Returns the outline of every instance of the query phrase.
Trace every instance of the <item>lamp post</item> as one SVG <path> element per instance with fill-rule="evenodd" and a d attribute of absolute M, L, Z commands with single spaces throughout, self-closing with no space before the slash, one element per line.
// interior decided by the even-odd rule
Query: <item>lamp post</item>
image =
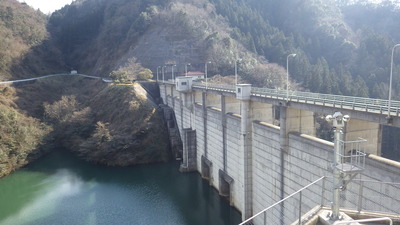
<path fill-rule="evenodd" d="M 192 64 L 188 63 L 185 65 L 185 76 L 187 76 L 188 72 L 188 68 L 186 68 Z"/>
<path fill-rule="evenodd" d="M 289 58 L 290 56 L 294 57 L 297 55 L 293 53 L 291 55 L 290 53 L 287 57 L 287 82 L 286 87 L 287 85 L 286 90 L 287 88 L 286 101 L 290 100 L 289 99 Z"/>
<path fill-rule="evenodd" d="M 392 82 L 393 68 L 393 64 L 394 52 L 396 47 L 400 46 L 400 44 L 396 44 L 392 49 L 391 64 L 390 76 L 389 87 L 388 105 L 388 113 L 387 117 L 388 119 L 390 118 L 391 104 L 391 98 Z"/>
<path fill-rule="evenodd" d="M 160 66 L 157 66 L 157 83 L 159 79 L 159 70 Z"/>
<path fill-rule="evenodd" d="M 164 68 L 167 66 L 162 66 L 162 76 L 163 84 L 165 80 L 163 79 L 165 78 L 164 73 Z"/>
<path fill-rule="evenodd" d="M 210 64 L 212 62 L 210 61 L 209 61 L 205 63 L 205 75 L 206 89 L 208 88 L 208 82 L 207 81 L 208 77 L 207 64 Z"/>
<path fill-rule="evenodd" d="M 171 67 L 172 73 L 172 77 L 173 81 L 175 81 L 174 72 L 174 68 L 173 70 L 174 66 L 175 66 L 177 65 L 173 65 Z"/>
<path fill-rule="evenodd" d="M 238 82 L 238 74 L 237 71 L 238 73 L 237 69 L 238 71 L 237 66 L 237 62 L 241 62 L 242 60 L 243 59 L 239 59 L 235 61 L 235 83 L 237 86 Z"/>

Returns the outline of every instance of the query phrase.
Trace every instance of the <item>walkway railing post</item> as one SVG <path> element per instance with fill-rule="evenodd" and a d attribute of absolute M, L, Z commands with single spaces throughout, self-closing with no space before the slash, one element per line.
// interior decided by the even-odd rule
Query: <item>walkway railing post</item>
<path fill-rule="evenodd" d="M 298 194 L 300 194 L 299 199 L 299 225 L 301 224 L 301 220 L 302 212 L 301 214 L 302 209 L 301 205 L 302 207 L 302 191 Z"/>
<path fill-rule="evenodd" d="M 325 203 L 325 193 L 326 179 L 324 178 L 322 182 L 322 186 L 321 197 L 321 207 L 323 207 Z"/>
<path fill-rule="evenodd" d="M 361 212 L 362 208 L 362 203 L 363 193 L 364 185 L 364 181 L 360 181 L 360 185 L 358 195 L 358 202 L 357 211 L 360 212 Z"/>

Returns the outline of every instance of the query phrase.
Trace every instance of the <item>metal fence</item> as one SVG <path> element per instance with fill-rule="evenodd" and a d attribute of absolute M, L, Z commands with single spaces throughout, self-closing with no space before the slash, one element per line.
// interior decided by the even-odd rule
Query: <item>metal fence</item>
<path fill-rule="evenodd" d="M 303 215 L 317 207 L 318 211 L 325 203 L 325 177 L 322 177 L 299 190 L 278 202 L 267 208 L 258 213 L 240 224 L 241 225 L 259 224 L 268 225 L 297 224 L 302 224 L 304 220 L 308 219 Z"/>
<path fill-rule="evenodd" d="M 356 179 L 350 182 L 346 190 L 342 191 L 340 196 L 341 202 L 341 208 L 352 210 L 359 212 L 371 212 L 388 214 L 395 215 L 400 219 L 400 183 L 394 183 L 377 181 Z"/>
<path fill-rule="evenodd" d="M 400 116 L 400 101 L 391 101 L 391 106 L 389 110 L 389 100 L 366 98 L 360 97 L 336 95 L 316 93 L 295 91 L 289 91 L 289 94 L 284 90 L 264 88 L 260 88 L 252 87 L 252 96 L 255 96 L 268 98 L 285 100 L 293 102 L 297 102 L 341 108 L 359 111 L 369 112 L 394 116 Z M 235 85 L 230 85 L 216 84 L 210 83 L 206 84 L 201 82 L 194 82 L 193 87 L 222 91 L 231 92 L 229 93 L 235 92 Z M 172 83 L 166 81 L 164 83 Z"/>
<path fill-rule="evenodd" d="M 351 141 L 345 141 L 339 140 L 339 142 L 340 148 L 342 152 L 338 152 L 339 157 L 340 161 L 338 166 L 337 164 L 337 168 L 341 171 L 346 173 L 347 172 L 351 173 L 352 171 L 356 172 L 360 172 L 364 169 L 365 165 L 365 160 L 366 154 L 364 151 L 365 147 L 364 146 L 367 142 L 367 140 L 362 138 L 358 138 L 357 140 Z"/>
<path fill-rule="evenodd" d="M 388 114 L 389 108 L 388 110 L 389 100 L 366 98 L 350 96 L 334 95 L 308 92 L 290 91 L 288 97 L 287 101 L 306 103 L 333 107 L 338 108 L 348 109 L 360 111 L 371 112 L 382 114 Z M 279 99 L 286 99 L 287 92 L 283 90 L 272 89 L 262 88 L 252 88 L 252 94 L 255 96 L 265 97 Z M 394 115 L 399 116 L 400 110 L 400 101 L 391 101 L 390 115 Z"/>
<path fill-rule="evenodd" d="M 289 225 L 304 224 L 321 209 L 331 207 L 332 191 L 333 186 L 332 177 L 322 177 L 317 180 L 258 213 L 238 225 Z M 395 219 L 400 220 L 400 183 L 393 183 L 358 179 L 350 182 L 346 189 L 342 190 L 340 196 L 340 209 L 344 209 L 360 213 L 371 212 L 377 215 L 382 214 L 386 216 L 389 215 Z"/>
<path fill-rule="evenodd" d="M 207 84 L 207 85 L 204 83 L 197 82 L 193 84 L 193 87 L 202 88 L 204 88 L 210 90 L 214 90 L 227 92 L 234 93 L 236 89 L 237 88 L 233 85 L 215 84 L 211 84 L 213 85 Z"/>

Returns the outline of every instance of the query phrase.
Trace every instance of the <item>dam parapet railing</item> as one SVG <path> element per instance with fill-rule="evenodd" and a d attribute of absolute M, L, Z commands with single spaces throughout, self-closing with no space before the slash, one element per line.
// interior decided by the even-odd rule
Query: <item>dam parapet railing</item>
<path fill-rule="evenodd" d="M 277 89 L 263 88 L 252 87 L 251 92 L 251 96 L 258 97 L 262 97 L 293 102 L 305 103 L 344 109 L 375 113 L 400 117 L 400 101 L 391 100 L 391 105 L 389 110 L 389 100 L 360 97 L 337 95 L 317 93 L 296 91 L 289 91 Z M 203 82 L 193 82 L 193 88 L 199 88 L 209 90 L 216 90 L 226 92 L 235 93 L 236 89 L 235 85 L 218 84 L 210 83 L 206 84 Z M 164 82 L 160 81 L 159 82 L 167 84 L 174 85 L 175 83 L 172 79 Z"/>
<path fill-rule="evenodd" d="M 329 199 L 331 199 L 332 177 L 322 177 L 263 210 L 252 217 L 244 221 L 240 225 L 244 225 L 255 224 L 259 225 L 300 224 L 306 224 L 312 220 L 322 209 L 330 210 L 331 204 Z M 389 217 L 395 221 L 400 221 L 400 199 L 398 195 L 400 192 L 400 183 L 395 183 L 367 180 L 354 180 L 349 184 L 348 189 L 342 190 L 340 198 L 341 204 L 340 209 L 352 216 L 359 217 L 375 217 L 384 216 Z M 369 196 L 365 196 L 364 193 L 369 193 Z M 386 207 L 391 204 L 390 208 Z"/>

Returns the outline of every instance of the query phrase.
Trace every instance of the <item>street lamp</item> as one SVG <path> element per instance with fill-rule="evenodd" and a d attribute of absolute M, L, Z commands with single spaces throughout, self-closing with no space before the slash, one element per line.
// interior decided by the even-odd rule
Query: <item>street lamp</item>
<path fill-rule="evenodd" d="M 211 61 L 209 61 L 205 63 L 205 75 L 206 89 L 208 88 L 208 82 L 207 81 L 208 77 L 207 64 L 211 64 Z"/>
<path fill-rule="evenodd" d="M 157 66 L 157 83 L 159 79 L 159 70 L 160 66 Z"/>
<path fill-rule="evenodd" d="M 388 113 L 387 117 L 388 119 L 390 118 L 391 104 L 391 97 L 392 83 L 393 67 L 393 62 L 394 52 L 396 47 L 400 46 L 400 44 L 396 44 L 392 49 L 391 63 L 390 78 L 389 85 L 389 89 L 388 106 Z"/>
<path fill-rule="evenodd" d="M 237 62 L 241 62 L 242 60 L 243 59 L 239 59 L 235 61 L 235 83 L 237 86 L 238 82 L 238 76 L 237 69 L 238 71 L 237 66 Z"/>
<path fill-rule="evenodd" d="M 188 63 L 185 65 L 185 75 L 186 77 L 188 73 L 187 69 L 188 71 L 188 68 L 186 68 L 192 64 Z"/>
<path fill-rule="evenodd" d="M 290 53 L 287 57 L 287 82 L 286 86 L 287 84 L 286 90 L 287 88 L 286 101 L 290 100 L 289 99 L 289 65 L 288 61 L 289 63 L 289 58 L 290 56 L 294 57 L 297 55 L 293 53 L 291 55 Z"/>
<path fill-rule="evenodd" d="M 174 71 L 173 67 L 177 65 L 172 65 L 171 67 L 172 73 L 172 77 L 173 81 L 175 81 L 174 72 Z"/>

